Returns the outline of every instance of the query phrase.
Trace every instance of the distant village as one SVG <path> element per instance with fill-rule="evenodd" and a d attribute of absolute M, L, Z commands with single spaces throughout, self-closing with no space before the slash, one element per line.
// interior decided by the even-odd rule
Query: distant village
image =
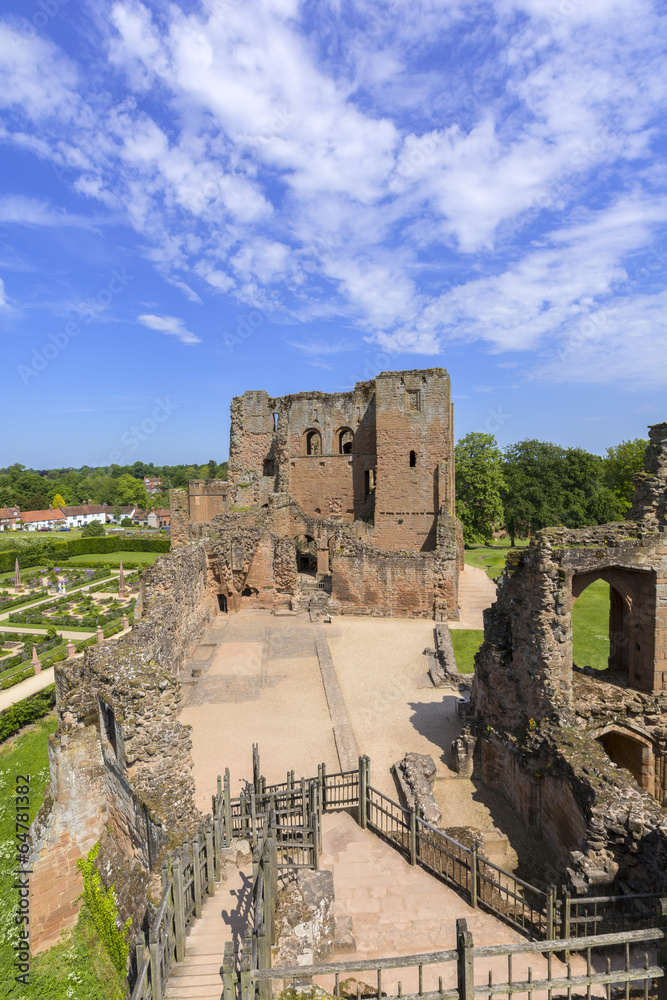
<path fill-rule="evenodd" d="M 120 527 L 133 526 L 140 526 L 168 531 L 170 527 L 170 512 L 168 508 L 149 509 L 130 504 L 118 507 L 105 504 L 89 504 L 55 507 L 50 505 L 47 509 L 22 511 L 18 505 L 0 508 L 0 531 L 10 531 L 15 530 L 48 532 L 53 531 L 65 532 L 84 527 L 94 521 L 104 524 L 114 524 Z M 148 497 L 158 495 L 162 487 L 162 479 L 145 477 L 143 482 Z"/>

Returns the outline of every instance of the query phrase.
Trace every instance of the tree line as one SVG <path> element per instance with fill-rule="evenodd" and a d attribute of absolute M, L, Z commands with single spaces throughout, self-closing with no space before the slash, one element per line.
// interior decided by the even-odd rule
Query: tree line
<path fill-rule="evenodd" d="M 194 479 L 227 479 L 227 462 L 219 463 L 211 460 L 203 465 L 186 465 L 162 466 L 151 463 L 136 462 L 132 465 L 113 465 L 107 466 L 34 470 L 17 463 L 0 470 L 0 507 L 19 506 L 22 511 L 43 510 L 57 506 L 74 506 L 84 504 L 106 504 L 112 507 L 135 505 L 141 509 L 166 507 L 169 503 L 168 492 L 170 488 L 187 488 L 188 481 Z M 159 494 L 149 496 L 144 485 L 144 477 L 163 479 Z"/>
<path fill-rule="evenodd" d="M 500 450 L 493 435 L 473 432 L 460 439 L 455 448 L 456 512 L 463 524 L 465 544 L 489 542 L 496 530 L 505 529 L 514 545 L 516 537 L 529 537 L 542 528 L 561 525 L 576 528 L 622 520 L 631 506 L 633 491 L 633 478 L 642 468 L 644 451 L 649 441 L 641 439 L 628 440 L 607 449 L 605 456 L 595 455 L 581 448 L 565 448 L 552 443 L 528 439 Z"/>

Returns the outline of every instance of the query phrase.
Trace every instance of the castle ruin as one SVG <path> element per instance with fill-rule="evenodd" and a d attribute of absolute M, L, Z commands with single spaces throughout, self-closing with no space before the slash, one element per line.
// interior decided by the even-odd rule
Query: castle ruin
<path fill-rule="evenodd" d="M 233 399 L 228 482 L 191 482 L 188 496 L 172 491 L 172 545 L 209 538 L 212 574 L 217 581 L 221 609 L 239 611 L 248 600 L 266 605 L 300 599 L 299 572 L 313 571 L 321 593 L 331 595 L 326 607 L 338 613 L 399 614 L 457 620 L 458 569 L 462 567 L 462 528 L 455 516 L 453 422 L 449 375 L 443 368 L 385 373 L 344 393 L 311 392 L 273 398 L 264 391 L 249 391 Z"/>

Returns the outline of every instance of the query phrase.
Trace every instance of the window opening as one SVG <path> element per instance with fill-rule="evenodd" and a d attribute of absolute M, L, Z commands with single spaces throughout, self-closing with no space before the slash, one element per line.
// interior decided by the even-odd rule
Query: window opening
<path fill-rule="evenodd" d="M 320 455 L 322 452 L 321 436 L 318 430 L 311 430 L 306 433 L 306 455 Z"/>
<path fill-rule="evenodd" d="M 104 726 L 105 736 L 112 748 L 114 755 L 117 755 L 117 742 L 116 733 L 115 714 L 112 708 L 104 702 L 101 702 L 102 716 Z"/>
<path fill-rule="evenodd" d="M 274 431 L 277 431 L 278 427 L 278 419 L 279 415 L 278 412 L 274 412 L 273 415 L 273 427 Z"/>
<path fill-rule="evenodd" d="M 409 463 L 411 468 L 414 468 L 416 465 L 416 454 L 414 450 L 410 451 L 409 459 Z"/>
<path fill-rule="evenodd" d="M 352 430 L 348 428 L 343 428 L 339 433 L 338 448 L 339 454 L 351 454 L 353 450 L 354 436 Z"/>

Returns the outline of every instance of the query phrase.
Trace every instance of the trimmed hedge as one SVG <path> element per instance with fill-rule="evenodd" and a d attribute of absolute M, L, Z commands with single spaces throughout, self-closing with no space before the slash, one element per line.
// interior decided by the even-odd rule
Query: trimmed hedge
<path fill-rule="evenodd" d="M 2 675 L 2 679 L 0 681 L 0 690 L 5 690 L 17 684 L 30 677 L 34 676 L 35 672 L 34 667 L 30 666 L 13 672 L 8 672 L 7 676 Z"/>
<path fill-rule="evenodd" d="M 51 685 L 8 708 L 0 713 L 0 742 L 4 742 L 18 732 L 21 728 L 34 722 L 48 714 L 54 709 L 56 700 L 55 691 L 55 684 Z"/>
<path fill-rule="evenodd" d="M 69 556 L 108 553 L 119 551 L 136 551 L 165 553 L 170 551 L 171 543 L 169 538 L 136 538 L 124 535 L 107 535 L 103 537 L 74 539 L 69 541 L 58 539 L 41 540 L 19 549 L 0 550 L 0 573 L 8 572 L 14 569 L 18 557 L 21 569 L 42 565 L 45 559 L 66 560 Z"/>
<path fill-rule="evenodd" d="M 80 538 L 67 542 L 67 556 L 107 553 L 119 551 L 133 551 L 166 553 L 170 551 L 171 544 L 169 539 L 161 538 L 137 538 L 115 535 L 106 535 L 105 537 L 91 538 Z"/>

